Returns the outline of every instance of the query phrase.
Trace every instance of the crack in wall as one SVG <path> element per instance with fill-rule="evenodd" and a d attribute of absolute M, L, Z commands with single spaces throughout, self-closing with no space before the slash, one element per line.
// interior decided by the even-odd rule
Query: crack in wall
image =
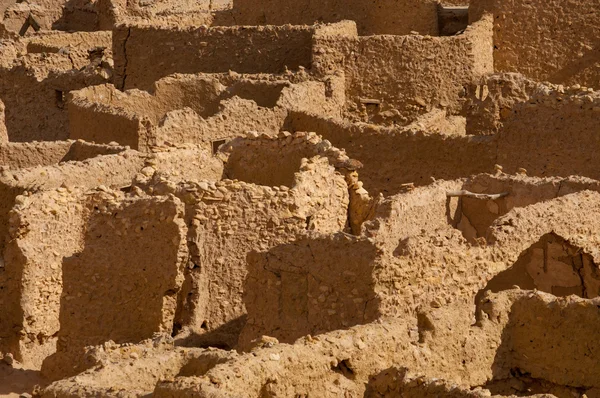
<path fill-rule="evenodd" d="M 124 61 L 122 69 L 122 77 L 121 82 L 117 88 L 123 91 L 125 87 L 126 84 L 127 74 L 128 59 L 127 54 L 127 42 L 129 39 L 131 35 L 131 30 L 130 26 L 127 30 L 127 34 L 123 42 L 123 53 Z"/>

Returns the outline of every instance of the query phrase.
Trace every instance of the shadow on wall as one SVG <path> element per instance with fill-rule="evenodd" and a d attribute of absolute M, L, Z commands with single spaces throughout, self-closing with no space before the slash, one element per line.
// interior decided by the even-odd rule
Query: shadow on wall
<path fill-rule="evenodd" d="M 277 142 L 273 141 L 260 146 L 255 146 L 251 151 L 245 146 L 235 146 L 227 161 L 223 174 L 223 179 L 236 179 L 241 181 L 258 185 L 274 187 L 275 186 L 285 186 L 290 188 L 294 186 L 295 178 L 295 173 L 300 171 L 302 158 L 310 159 L 316 155 L 316 151 L 314 147 L 308 145 L 298 148 L 298 146 L 279 146 Z"/>
<path fill-rule="evenodd" d="M 247 347 L 251 341 L 263 335 L 275 337 L 281 342 L 290 343 L 307 334 L 317 334 L 371 322 L 379 317 L 379 299 L 374 290 L 375 283 L 373 279 L 374 266 L 378 251 L 374 244 L 364 239 L 351 238 L 343 233 L 330 236 L 316 236 L 277 246 L 266 252 L 250 252 L 247 258 L 248 274 L 244 289 L 244 301 L 248 314 L 248 320 L 241 334 L 239 344 L 242 349 Z"/>
<path fill-rule="evenodd" d="M 90 0 L 68 0 L 62 7 L 62 13 L 58 19 L 52 23 L 52 30 L 71 31 L 89 31 L 89 32 L 98 30 L 98 12 L 96 8 L 97 2 Z"/>
<path fill-rule="evenodd" d="M 43 364 L 43 372 L 51 378 L 63 378 L 75 370 L 65 367 L 69 357 L 80 358 L 86 346 L 98 345 L 110 340 L 119 343 L 135 343 L 152 337 L 154 333 L 171 329 L 180 276 L 180 229 L 176 219 L 177 210 L 176 203 L 152 198 L 125 202 L 124 206 L 113 206 L 107 201 L 94 202 L 85 230 L 83 250 L 70 257 L 64 257 L 62 265 L 62 277 L 63 291 L 60 304 L 60 330 L 58 334 L 57 353 L 47 358 Z"/>
<path fill-rule="evenodd" d="M 517 261 L 508 269 L 498 274 L 488 282 L 485 288 L 479 291 L 475 298 L 476 307 L 480 308 L 487 292 L 498 292 L 512 289 L 516 286 L 526 290 L 537 290 L 549 293 L 559 297 L 574 295 L 584 298 L 594 298 L 600 296 L 600 272 L 591 255 L 584 253 L 582 249 L 573 245 L 555 233 L 550 233 L 543 236 L 535 243 L 521 253 Z"/>
<path fill-rule="evenodd" d="M 195 333 L 182 337 L 176 337 L 175 344 L 176 346 L 187 347 L 198 347 L 203 348 L 214 347 L 227 350 L 235 349 L 229 342 L 237 340 L 247 320 L 247 316 L 243 315 L 220 326 L 203 334 Z"/>
<path fill-rule="evenodd" d="M 362 126 L 292 111 L 286 121 L 285 128 L 292 132 L 297 131 L 313 131 L 332 143 L 336 148 L 344 148 L 350 158 L 359 160 L 364 166 L 359 173 L 365 189 L 373 195 L 382 192 L 386 197 L 402 192 L 402 184 L 413 183 L 417 186 L 430 185 L 433 179 L 453 180 L 467 176 L 492 171 L 496 160 L 496 143 L 494 137 L 458 137 L 407 131 L 400 129 L 383 129 L 373 126 Z"/>
<path fill-rule="evenodd" d="M 552 382 L 556 385 L 577 388 L 592 388 L 600 386 L 598 375 L 600 364 L 597 360 L 600 350 L 597 340 L 589 337 L 598 335 L 600 328 L 598 320 L 598 309 L 595 301 L 572 298 L 557 298 L 542 293 L 520 292 L 518 298 L 504 311 L 508 316 L 507 322 L 502 331 L 501 340 L 492 364 L 493 380 L 529 378 Z M 488 315 L 492 318 L 496 315 L 492 309 Z"/>
<path fill-rule="evenodd" d="M 15 396 L 27 396 L 19 394 L 30 393 L 37 384 L 42 384 L 43 380 L 40 375 L 39 371 L 24 369 L 13 368 L 13 367 L 3 363 L 0 366 L 0 396 L 13 396 L 12 394 L 16 394 Z"/>
<path fill-rule="evenodd" d="M 581 57 L 576 57 L 568 64 L 556 72 L 547 79 L 549 81 L 558 84 L 566 82 L 571 82 L 577 79 L 581 76 L 597 68 L 600 63 L 600 51 L 597 47 L 585 51 Z M 600 77 L 596 77 L 596 81 L 588 81 L 587 84 L 589 84 L 596 89 L 600 89 Z M 593 72 L 589 74 L 593 76 Z"/>

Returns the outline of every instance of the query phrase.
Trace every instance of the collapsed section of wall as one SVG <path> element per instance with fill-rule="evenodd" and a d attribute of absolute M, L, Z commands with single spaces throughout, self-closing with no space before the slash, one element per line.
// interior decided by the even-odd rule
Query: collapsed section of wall
<path fill-rule="evenodd" d="M 214 152 L 225 141 L 252 131 L 274 134 L 280 130 L 289 110 L 304 110 L 341 116 L 344 104 L 340 78 L 331 77 L 319 82 L 303 71 L 296 74 L 272 75 L 242 75 L 235 73 L 221 74 L 171 75 L 154 83 L 150 93 L 134 89 L 122 92 L 110 85 L 95 86 L 72 92 L 69 104 L 70 138 L 106 143 L 114 141 L 144 151 L 155 146 L 189 143 L 203 145 Z"/>

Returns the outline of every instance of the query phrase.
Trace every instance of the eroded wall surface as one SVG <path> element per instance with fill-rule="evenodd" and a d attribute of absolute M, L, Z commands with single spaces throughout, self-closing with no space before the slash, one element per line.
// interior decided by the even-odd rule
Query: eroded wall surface
<path fill-rule="evenodd" d="M 519 72 L 537 81 L 548 81 L 559 84 L 579 84 L 589 87 L 600 88 L 598 69 L 597 43 L 600 36 L 600 31 L 596 23 L 598 16 L 597 3 L 576 0 L 562 1 L 534 1 L 523 3 L 519 1 L 476 0 L 470 3 L 470 19 L 475 20 L 487 13 L 493 15 L 494 31 L 494 66 L 497 72 Z"/>
<path fill-rule="evenodd" d="M 230 397 L 292 396 L 593 398 L 600 396 L 594 336 L 597 332 L 600 289 L 599 184 L 596 164 L 598 96 L 596 89 L 596 3 L 571 0 L 560 2 L 474 0 L 468 10 L 463 1 L 406 0 L 297 2 L 133 0 L 48 0 L 21 2 L 0 0 L 0 363 L 0 394 L 60 398 L 85 396 Z"/>
<path fill-rule="evenodd" d="M 267 26 L 263 27 L 186 27 L 151 25 L 121 25 L 113 33 L 113 49 L 115 64 L 115 86 L 120 89 L 138 88 L 147 89 L 157 80 L 172 73 L 225 72 L 231 70 L 242 73 L 282 73 L 285 69 L 296 70 L 300 67 L 309 67 L 311 60 L 311 46 L 314 28 L 306 26 L 284 27 Z M 149 53 L 146 48 L 153 48 Z"/>

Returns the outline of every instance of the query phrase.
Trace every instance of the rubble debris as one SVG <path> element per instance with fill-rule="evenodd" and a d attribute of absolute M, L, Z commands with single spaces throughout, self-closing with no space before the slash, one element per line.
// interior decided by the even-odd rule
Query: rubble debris
<path fill-rule="evenodd" d="M 327 0 L 8 0 L 0 1 L 0 397 L 72 398 L 79 397 L 305 397 L 600 398 L 599 335 L 600 328 L 600 159 L 598 155 L 600 102 L 598 3 L 579 0 Z"/>

